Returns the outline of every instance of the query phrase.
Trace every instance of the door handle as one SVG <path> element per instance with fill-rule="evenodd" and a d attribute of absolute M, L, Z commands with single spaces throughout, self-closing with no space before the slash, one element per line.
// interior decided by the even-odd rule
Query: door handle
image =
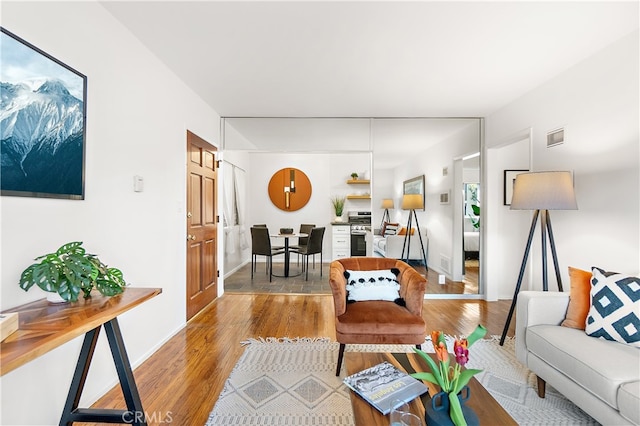
<path fill-rule="evenodd" d="M 189 234 L 188 236 L 187 234 L 187 240 L 196 240 L 196 236 L 194 235 Z"/>

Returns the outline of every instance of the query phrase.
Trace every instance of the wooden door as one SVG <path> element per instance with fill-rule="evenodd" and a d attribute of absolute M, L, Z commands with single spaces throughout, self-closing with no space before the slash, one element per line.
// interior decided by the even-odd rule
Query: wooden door
<path fill-rule="evenodd" d="M 187 176 L 187 284 L 186 298 L 187 321 L 217 297 L 217 278 L 218 274 L 217 265 L 217 173 L 216 148 L 191 132 L 187 131 L 187 155 L 188 159 Z"/>

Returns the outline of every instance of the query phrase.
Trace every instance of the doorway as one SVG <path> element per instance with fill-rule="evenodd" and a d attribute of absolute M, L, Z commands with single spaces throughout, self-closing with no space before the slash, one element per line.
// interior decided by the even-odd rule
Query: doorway
<path fill-rule="evenodd" d="M 218 270 L 217 265 L 217 225 L 218 221 L 217 204 L 217 174 L 218 164 L 216 160 L 217 149 L 206 141 L 187 130 L 187 210 L 186 224 L 187 229 L 186 254 L 187 275 L 186 284 L 186 303 L 187 321 L 217 297 Z"/>

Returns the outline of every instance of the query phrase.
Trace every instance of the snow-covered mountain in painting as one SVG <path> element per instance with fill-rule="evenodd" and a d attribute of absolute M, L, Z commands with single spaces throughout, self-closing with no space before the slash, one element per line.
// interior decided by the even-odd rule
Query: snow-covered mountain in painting
<path fill-rule="evenodd" d="M 62 82 L 57 80 L 47 80 L 34 90 L 25 83 L 15 84 L 0 82 L 0 164 L 2 168 L 2 189 L 7 190 L 61 194 L 82 194 L 83 133 L 84 127 L 84 115 L 83 102 L 71 95 Z"/>

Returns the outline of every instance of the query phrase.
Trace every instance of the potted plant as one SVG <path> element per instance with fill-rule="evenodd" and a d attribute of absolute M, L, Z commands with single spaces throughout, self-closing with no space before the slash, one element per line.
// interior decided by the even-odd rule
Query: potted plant
<path fill-rule="evenodd" d="M 358 173 L 354 172 L 352 173 L 351 174 L 352 179 L 356 180 L 357 178 L 358 180 Z"/>
<path fill-rule="evenodd" d="M 100 293 L 106 296 L 112 296 L 122 293 L 126 283 L 120 270 L 106 265 L 95 255 L 87 253 L 82 246 L 83 242 L 70 242 L 60 247 L 56 252 L 47 254 L 36 258 L 37 263 L 32 264 L 24 270 L 21 276 L 19 285 L 25 292 L 35 285 L 47 292 L 56 293 L 65 301 L 76 302 L 81 291 L 85 298 L 89 298 L 92 289 L 96 288 Z"/>
<path fill-rule="evenodd" d="M 411 376 L 417 379 L 424 380 L 438 385 L 441 391 L 437 394 L 432 396 L 431 403 L 425 407 L 425 419 L 427 424 L 448 424 L 447 416 L 455 426 L 466 426 L 468 421 L 472 424 L 479 424 L 476 414 L 472 409 L 464 404 L 468 398 L 470 394 L 467 384 L 474 375 L 482 371 L 477 369 L 462 369 L 469 360 L 469 349 L 474 342 L 484 337 L 487 331 L 483 325 L 478 325 L 474 331 L 466 338 L 456 338 L 453 345 L 454 351 L 451 357 L 448 351 L 445 335 L 440 331 L 432 331 L 431 339 L 437 359 L 437 363 L 427 354 L 421 350 L 414 349 L 426 362 L 431 371 L 412 373 Z"/>
<path fill-rule="evenodd" d="M 342 219 L 341 215 L 342 216 L 346 199 L 345 197 L 341 196 L 335 196 L 331 198 L 331 202 L 333 206 L 335 214 L 335 221 L 339 223 Z"/>

